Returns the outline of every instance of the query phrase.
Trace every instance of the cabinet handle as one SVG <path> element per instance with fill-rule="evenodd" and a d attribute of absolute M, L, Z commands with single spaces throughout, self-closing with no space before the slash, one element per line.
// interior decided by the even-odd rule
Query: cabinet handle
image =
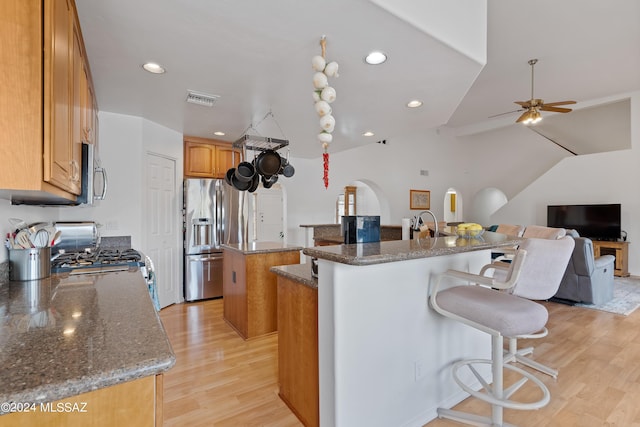
<path fill-rule="evenodd" d="M 71 180 L 74 182 L 79 182 L 80 178 L 80 169 L 78 164 L 76 160 L 72 160 L 70 161 L 71 171 Z"/>

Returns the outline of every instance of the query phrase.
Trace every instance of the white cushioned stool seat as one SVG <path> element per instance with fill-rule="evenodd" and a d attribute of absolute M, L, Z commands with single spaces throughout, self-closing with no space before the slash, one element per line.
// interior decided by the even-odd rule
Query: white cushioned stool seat
<path fill-rule="evenodd" d="M 466 324 L 491 335 L 491 359 L 482 359 L 478 358 L 457 360 L 452 363 L 452 376 L 456 383 L 471 396 L 491 405 L 491 416 L 487 417 L 439 407 L 437 416 L 476 426 L 511 426 L 503 421 L 503 409 L 531 410 L 541 408 L 550 402 L 550 394 L 546 385 L 531 373 L 511 364 L 505 363 L 503 347 L 503 337 L 525 335 L 534 333 L 545 327 L 548 317 L 547 309 L 543 305 L 508 292 L 517 284 L 526 265 L 527 250 L 517 249 L 514 254 L 513 261 L 505 266 L 503 277 L 499 280 L 488 276 L 450 269 L 439 275 L 430 295 L 431 307 L 439 313 L 453 320 Z M 443 279 L 447 281 L 462 280 L 468 284 L 462 285 L 458 283 L 440 291 Z M 522 395 L 513 396 L 528 382 L 528 388 Z M 469 382 L 469 372 L 475 377 L 476 384 Z M 491 374 L 487 376 L 486 365 L 491 365 Z M 510 376 L 504 377 L 504 369 L 510 371 Z M 509 384 L 505 387 L 505 379 Z"/>
<path fill-rule="evenodd" d="M 438 305 L 445 310 L 456 314 L 469 320 L 483 325 L 500 332 L 503 336 L 512 336 L 532 334 L 541 330 L 546 324 L 548 320 L 548 313 L 546 308 L 538 303 L 503 292 L 479 286 L 456 286 L 439 292 L 437 297 Z"/>

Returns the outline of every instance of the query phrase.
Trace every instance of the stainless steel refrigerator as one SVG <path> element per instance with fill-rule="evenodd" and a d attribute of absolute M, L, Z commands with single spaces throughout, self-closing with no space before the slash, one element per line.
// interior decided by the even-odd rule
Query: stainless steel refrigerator
<path fill-rule="evenodd" d="M 222 297 L 222 243 L 246 242 L 247 219 L 245 194 L 226 184 L 224 180 L 210 179 L 185 179 L 183 191 L 184 277 L 184 297 L 186 301 L 193 301 L 212 298 Z"/>

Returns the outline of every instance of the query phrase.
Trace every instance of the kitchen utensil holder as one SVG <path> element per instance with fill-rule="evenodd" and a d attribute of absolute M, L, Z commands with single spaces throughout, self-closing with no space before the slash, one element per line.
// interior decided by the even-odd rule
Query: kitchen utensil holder
<path fill-rule="evenodd" d="M 9 261 L 10 269 L 9 274 L 10 280 L 19 281 L 37 280 L 49 277 L 51 272 L 51 247 L 45 247 L 41 248 L 19 249 L 9 249 Z"/>

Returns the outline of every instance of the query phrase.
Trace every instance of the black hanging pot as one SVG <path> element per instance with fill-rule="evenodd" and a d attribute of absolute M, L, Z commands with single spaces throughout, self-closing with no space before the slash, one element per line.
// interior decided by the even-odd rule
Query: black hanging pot
<path fill-rule="evenodd" d="M 249 162 L 244 161 L 239 163 L 235 170 L 235 176 L 239 182 L 251 182 L 256 174 L 256 170 L 253 164 Z"/>
<path fill-rule="evenodd" d="M 289 163 L 288 159 L 282 158 L 282 165 L 279 173 L 283 175 L 288 178 L 293 176 L 295 172 L 295 171 L 294 167 Z"/>
<path fill-rule="evenodd" d="M 242 181 L 238 179 L 235 173 L 231 176 L 231 182 L 233 187 L 240 191 L 244 191 L 248 190 L 251 186 L 252 184 L 252 180 L 246 181 Z"/>
<path fill-rule="evenodd" d="M 283 167 L 283 169 L 282 173 L 284 176 L 288 178 L 293 176 L 295 172 L 295 170 L 293 166 L 289 163 L 287 163 L 287 165 Z"/>
<path fill-rule="evenodd" d="M 226 173 L 225 177 L 225 181 L 228 185 L 233 186 L 231 178 L 235 175 L 235 168 L 230 168 Z"/>
<path fill-rule="evenodd" d="M 276 151 L 272 150 L 267 150 L 260 153 L 256 159 L 255 165 L 256 169 L 259 174 L 264 176 L 269 177 L 273 175 L 277 175 L 281 168 L 282 160 L 280 156 Z"/>
<path fill-rule="evenodd" d="M 271 188 L 277 181 L 278 179 L 278 175 L 276 174 L 269 177 L 262 176 L 262 183 L 264 188 L 267 189 Z"/>
<path fill-rule="evenodd" d="M 256 173 L 252 179 L 250 188 L 247 190 L 251 193 L 255 192 L 259 185 L 260 181 L 260 175 Z"/>

